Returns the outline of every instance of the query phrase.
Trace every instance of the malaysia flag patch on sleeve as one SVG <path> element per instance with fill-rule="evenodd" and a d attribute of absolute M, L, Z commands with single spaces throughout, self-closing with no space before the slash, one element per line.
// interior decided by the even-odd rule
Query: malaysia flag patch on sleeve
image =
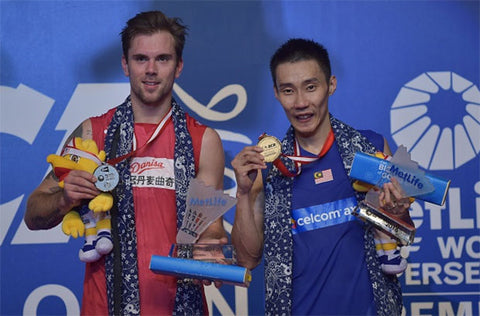
<path fill-rule="evenodd" d="M 314 178 L 315 184 L 318 184 L 328 182 L 333 180 L 333 176 L 332 171 L 331 169 L 326 169 L 328 170 L 318 171 L 314 173 Z"/>

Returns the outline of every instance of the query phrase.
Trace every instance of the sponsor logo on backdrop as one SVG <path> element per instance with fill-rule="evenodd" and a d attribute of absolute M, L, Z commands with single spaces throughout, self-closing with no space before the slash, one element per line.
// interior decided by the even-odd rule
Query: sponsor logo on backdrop
<path fill-rule="evenodd" d="M 414 160 L 425 169 L 449 172 L 453 184 L 449 191 L 447 203 L 441 206 L 415 201 L 412 205 L 411 215 L 418 230 L 414 243 L 410 248 L 409 264 L 401 279 L 404 284 L 405 315 L 471 315 L 479 313 L 480 257 L 480 184 L 478 164 L 473 166 L 472 184 L 464 185 L 460 188 L 455 186 L 455 174 L 451 172 L 472 161 L 477 161 L 480 150 L 480 94 L 478 86 L 454 72 L 444 71 L 442 72 L 425 72 L 408 82 L 400 89 L 391 107 L 391 133 L 396 145 L 406 145 Z M 473 198 L 474 210 L 461 205 Z"/>
<path fill-rule="evenodd" d="M 433 170 L 453 170 L 476 158 L 480 150 L 480 93 L 478 87 L 468 80 L 453 72 L 443 71 L 445 72 L 425 72 L 404 85 L 400 90 L 391 108 L 391 134 L 397 145 L 405 145 L 411 154 L 413 159 L 426 169 Z M 432 114 L 441 115 L 447 118 L 451 117 L 453 121 L 447 122 L 442 126 L 432 118 Z M 439 102 L 450 102 L 439 107 Z M 442 113 L 436 113 L 441 109 Z"/>

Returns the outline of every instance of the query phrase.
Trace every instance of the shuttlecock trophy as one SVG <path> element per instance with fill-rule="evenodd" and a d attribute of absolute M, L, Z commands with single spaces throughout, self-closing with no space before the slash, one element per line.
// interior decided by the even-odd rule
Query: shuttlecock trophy
<path fill-rule="evenodd" d="M 178 277 L 216 281 L 248 287 L 251 280 L 251 275 L 248 269 L 237 266 L 233 245 L 196 243 L 200 235 L 206 230 L 208 226 L 224 214 L 236 204 L 236 199 L 210 186 L 206 186 L 203 182 L 197 179 L 192 179 L 187 193 L 186 210 L 182 224 L 176 236 L 176 244 L 173 244 L 168 256 L 153 255 L 150 264 L 150 268 L 153 272 L 158 273 L 174 275 Z"/>
<path fill-rule="evenodd" d="M 410 245 L 413 241 L 416 230 L 409 214 L 402 203 L 407 202 L 410 196 L 440 205 L 443 205 L 449 187 L 450 181 L 446 180 L 430 175 L 419 169 L 418 164 L 410 159 L 410 155 L 404 146 L 400 146 L 391 159 L 382 159 L 361 153 L 356 153 L 350 174 L 352 178 L 374 185 L 374 187 L 367 192 L 365 200 L 359 203 L 353 214 L 362 219 L 371 223 L 378 228 L 394 237 L 403 245 Z M 386 208 L 380 205 L 379 197 L 383 184 L 391 181 L 391 178 L 395 178 L 401 186 L 403 198 L 399 199 L 393 199 L 393 207 Z"/>

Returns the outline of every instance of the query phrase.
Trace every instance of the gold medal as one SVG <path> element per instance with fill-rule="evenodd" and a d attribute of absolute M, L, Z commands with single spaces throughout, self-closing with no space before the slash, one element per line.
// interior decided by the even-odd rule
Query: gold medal
<path fill-rule="evenodd" d="M 276 137 L 265 134 L 263 134 L 263 135 L 259 137 L 259 141 L 257 145 L 263 148 L 264 151 L 261 153 L 264 157 L 264 161 L 267 162 L 272 162 L 274 161 L 280 156 L 281 152 L 281 143 Z"/>

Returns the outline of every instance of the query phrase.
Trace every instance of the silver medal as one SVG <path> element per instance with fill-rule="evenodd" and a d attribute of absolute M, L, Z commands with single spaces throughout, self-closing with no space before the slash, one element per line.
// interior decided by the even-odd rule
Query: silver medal
<path fill-rule="evenodd" d="M 119 181 L 119 176 L 118 172 L 112 165 L 106 164 L 102 164 L 96 168 L 93 174 L 98 180 L 94 183 L 98 189 L 103 192 L 108 192 L 113 190 L 117 185 Z"/>

